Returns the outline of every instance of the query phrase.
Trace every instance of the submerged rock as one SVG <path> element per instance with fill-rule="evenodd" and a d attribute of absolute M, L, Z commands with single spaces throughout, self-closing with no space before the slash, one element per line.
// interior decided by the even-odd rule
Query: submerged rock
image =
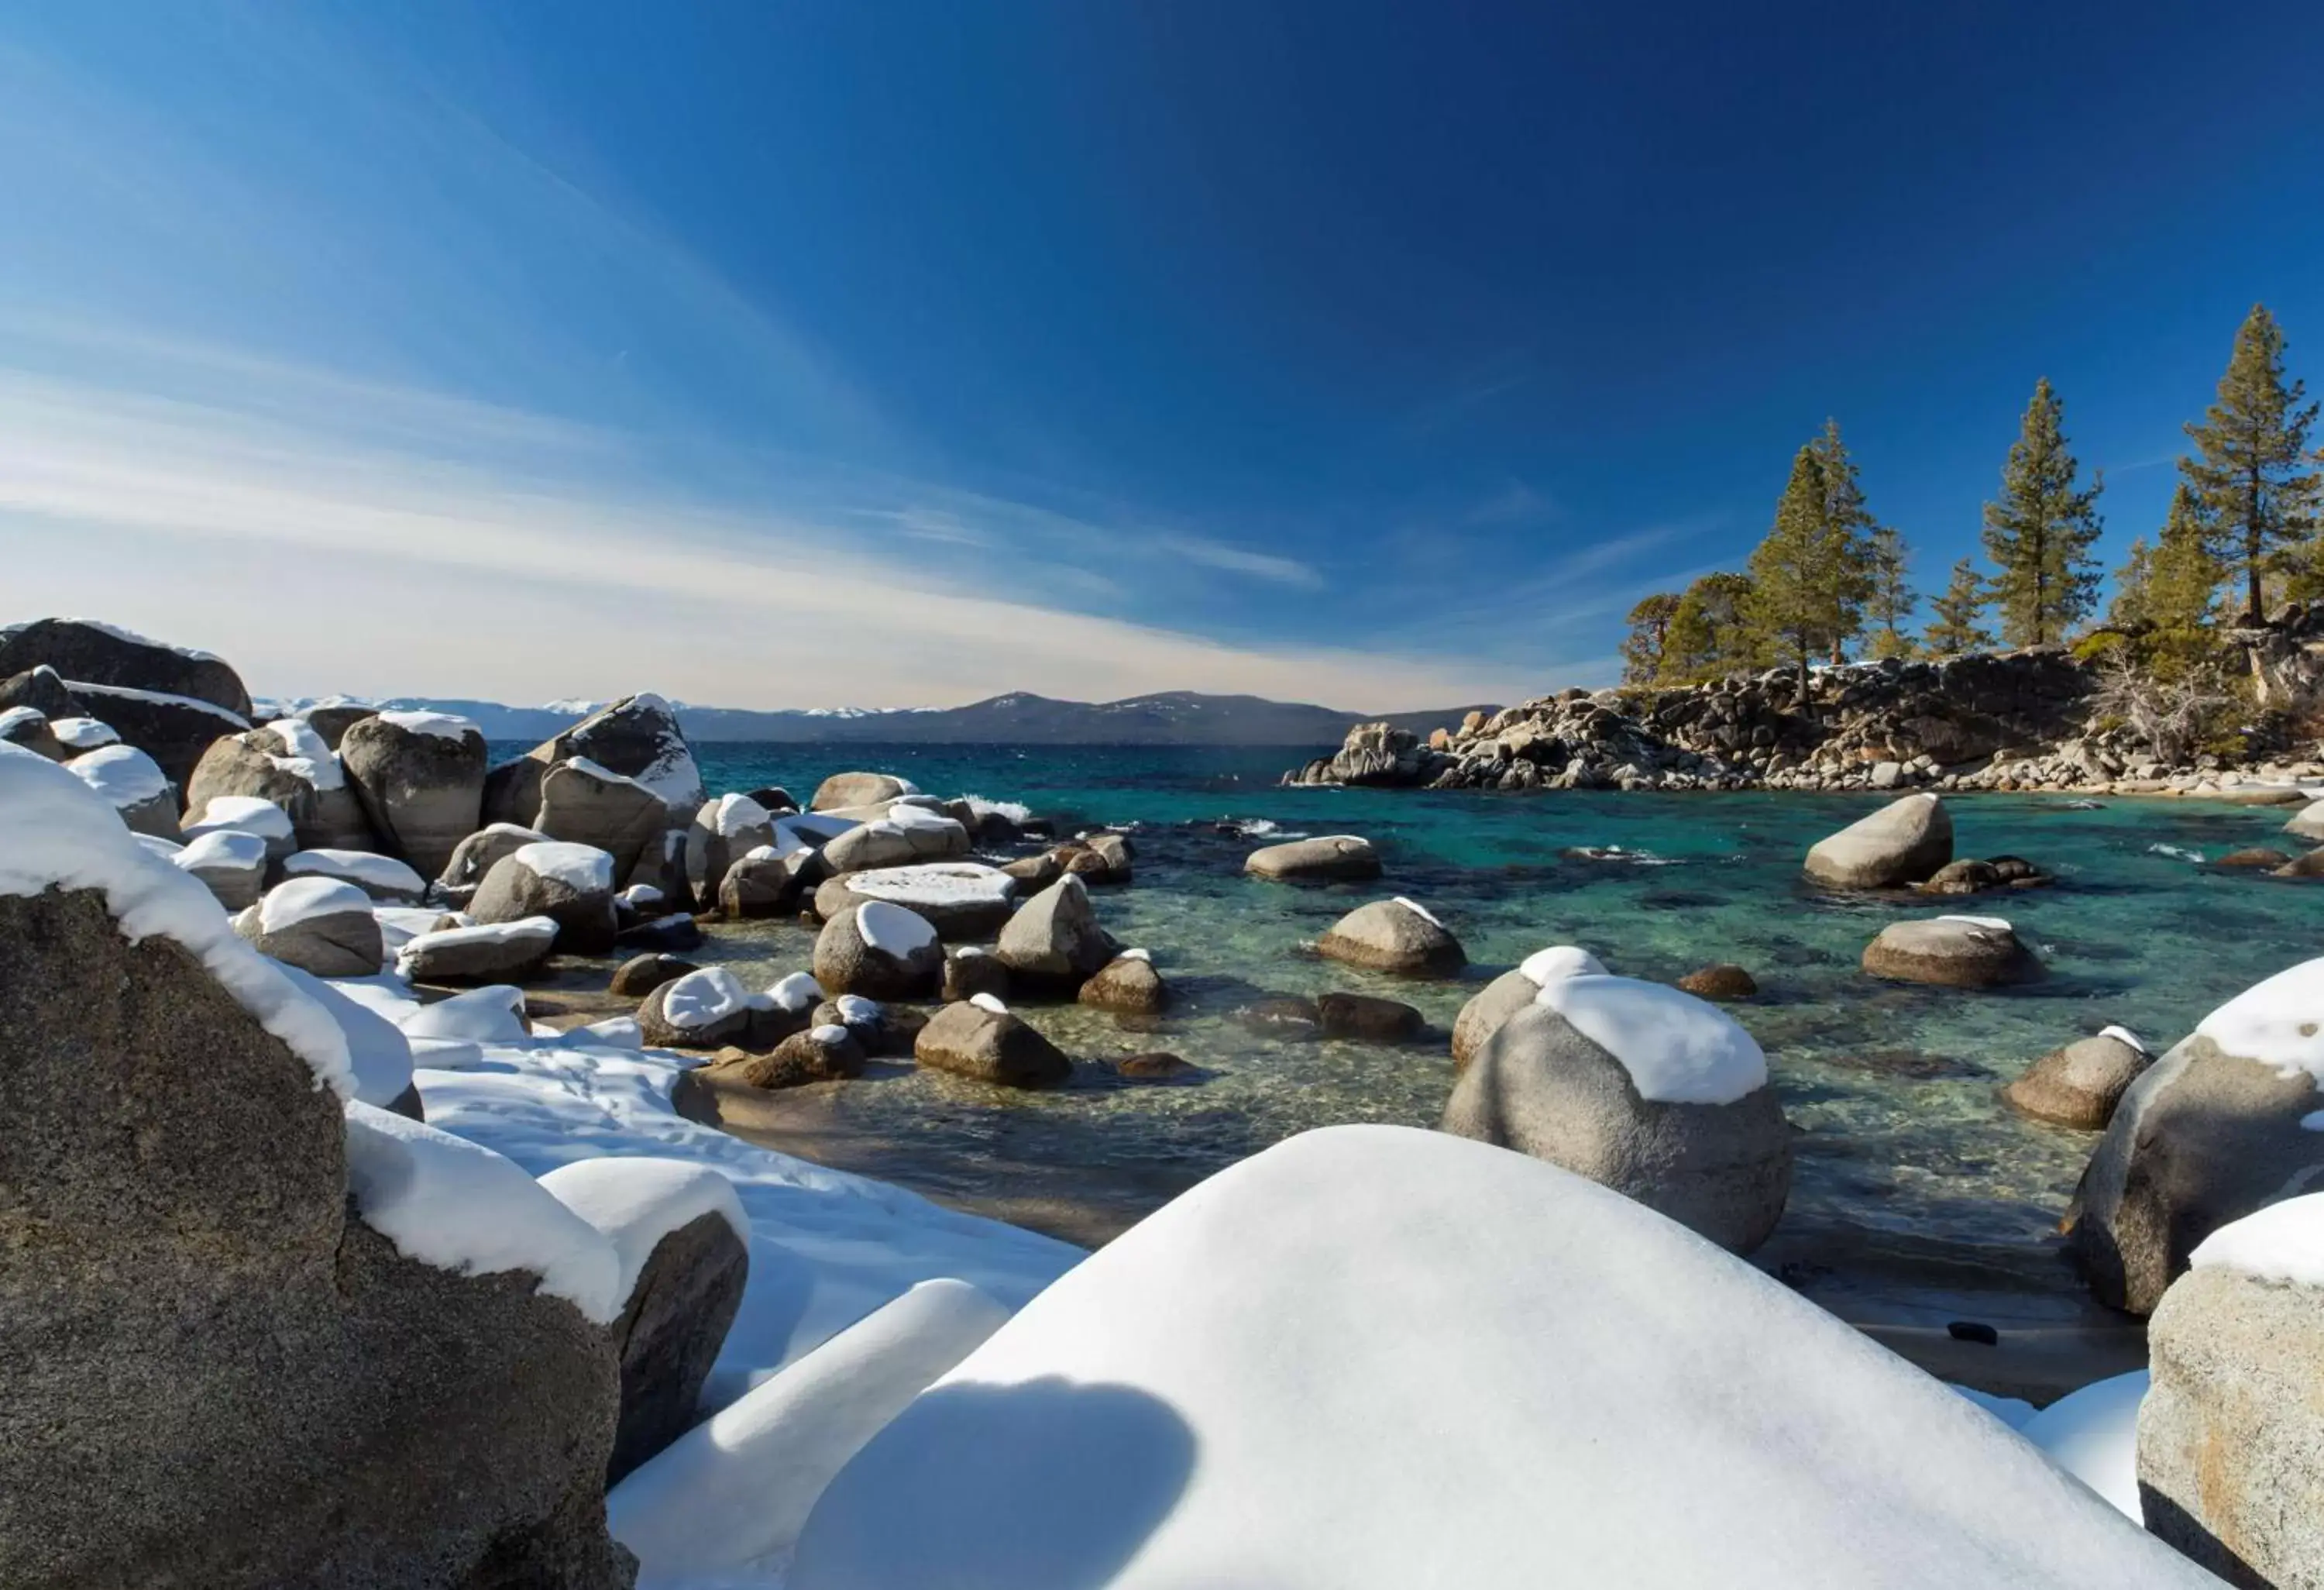
<path fill-rule="evenodd" d="M 1379 997 L 1342 992 L 1331 992 L 1318 996 L 1315 1005 L 1319 1028 L 1323 1037 L 1387 1043 L 1407 1041 L 1420 1035 L 1425 1024 L 1423 1012 L 1409 1004 Z"/>
<path fill-rule="evenodd" d="M 1729 963 L 1721 963 L 1702 967 L 1680 978 L 1675 985 L 1683 991 L 1701 998 L 1720 1001 L 1738 1001 L 1755 997 L 1759 992 L 1758 983 L 1746 968 Z"/>

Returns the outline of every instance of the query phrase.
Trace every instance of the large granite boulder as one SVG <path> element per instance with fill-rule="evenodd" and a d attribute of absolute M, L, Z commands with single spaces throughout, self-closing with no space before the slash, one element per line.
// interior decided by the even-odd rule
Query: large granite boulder
<path fill-rule="evenodd" d="M 749 1225 L 732 1182 L 715 1169 L 696 1162 L 637 1157 L 600 1157 L 564 1165 L 541 1176 L 540 1185 L 609 1239 L 621 1261 L 622 1312 L 610 1329 L 620 1360 L 621 1414 L 606 1475 L 609 1486 L 665 1447 L 695 1423 L 698 1397 L 742 1302 L 749 1270 Z"/>
<path fill-rule="evenodd" d="M 1735 1253 L 1750 1252 L 1771 1234 L 1784 1207 L 1792 1175 L 1791 1132 L 1769 1083 L 1764 1055 L 1747 1031 L 1719 1008 L 1665 985 L 1611 976 L 1585 975 L 1554 980 L 1489 1038 L 1458 1081 L 1441 1121 L 1443 1131 L 1516 1150 L 1562 1166 L 1646 1204 Z"/>
<path fill-rule="evenodd" d="M 1013 981 L 1036 989 L 1073 990 L 1114 958 L 1118 947 L 1100 925 L 1082 878 L 1069 874 L 1031 897 L 1002 928 L 995 949 L 996 957 L 1006 966 Z"/>
<path fill-rule="evenodd" d="M 545 916 L 512 922 L 446 927 L 422 932 L 408 939 L 396 952 L 396 967 L 402 975 L 419 984 L 492 985 L 525 982 L 540 970 L 553 951 L 558 931 L 558 923 Z"/>
<path fill-rule="evenodd" d="M 1923 792 L 1903 798 L 1812 846 L 1807 855 L 1804 869 L 1809 878 L 1833 887 L 1873 889 L 1899 887 L 1929 880 L 1952 858 L 1953 837 L 1950 815 L 1937 794 Z"/>
<path fill-rule="evenodd" d="M 485 801 L 488 818 L 537 827 L 541 784 L 550 766 L 581 757 L 613 772 L 634 780 L 665 803 L 672 825 L 684 825 L 703 803 L 705 793 L 699 771 L 671 705 L 658 695 L 641 693 L 608 705 L 512 763 L 492 769 Z"/>
<path fill-rule="evenodd" d="M 455 848 L 438 880 L 450 889 L 472 889 L 479 885 L 497 863 L 528 845 L 547 842 L 550 837 L 536 829 L 508 823 L 493 822 L 464 837 Z"/>
<path fill-rule="evenodd" d="M 144 752 L 126 744 L 114 744 L 74 756 L 63 765 L 109 804 L 131 830 L 173 840 L 181 835 L 178 790 L 161 766 Z"/>
<path fill-rule="evenodd" d="M 1432 914 L 1414 901 L 1399 897 L 1362 906 L 1342 917 L 1316 942 L 1316 951 L 1326 957 L 1369 968 L 1403 975 L 1448 976 L 1458 973 L 1466 963 L 1466 954 L 1457 938 Z"/>
<path fill-rule="evenodd" d="M 807 808 L 817 812 L 877 805 L 918 793 L 917 786 L 903 779 L 883 773 L 855 772 L 832 774 L 819 784 Z"/>
<path fill-rule="evenodd" d="M 112 726 L 126 743 L 149 753 L 175 784 L 185 785 L 209 743 L 221 735 L 249 730 L 252 700 L 231 666 L 210 653 L 168 645 L 88 619 L 44 619 L 0 629 L 0 679 L 48 665 L 88 713 Z"/>
<path fill-rule="evenodd" d="M 397 1590 L 549 1585 L 621 1590 L 632 1567 L 604 1533 L 601 1490 L 618 1407 L 610 1251 L 504 1159 L 343 1097 L 351 1085 L 346 1043 L 329 1015 L 235 939 L 199 883 L 143 851 L 85 796 L 24 780 L 23 753 L 0 752 L 0 858 L 37 892 L 0 893 L 0 1362 L 11 1366 L 0 1410 L 0 1561 L 12 1585 L 167 1585 L 239 1590 L 283 1585 Z M 478 1230 L 542 1229 L 538 1270 L 478 1254 L 440 1213 L 456 1199 Z M 75 885 L 43 888 L 24 869 L 62 856 Z"/>
<path fill-rule="evenodd" d="M 482 732 L 468 719 L 440 713 L 387 711 L 359 721 L 349 728 L 340 745 L 340 759 L 383 846 L 428 877 L 442 874 L 459 842 L 480 827 L 486 748 Z"/>
<path fill-rule="evenodd" d="M 1861 964 L 1865 972 L 1885 979 L 1962 988 L 1982 988 L 2019 985 L 2040 980 L 2045 975 L 2040 960 L 2020 941 L 2008 921 L 1996 918 L 1948 916 L 1895 922 L 1882 929 L 1864 952 Z"/>
<path fill-rule="evenodd" d="M 2142 1510 L 2148 1530 L 2229 1584 L 2271 1590 L 2324 1590 L 2324 1194 L 2311 1194 L 2271 1206 L 2217 1231 L 2194 1251 L 2190 1271 L 2169 1286 L 2147 1331 L 2151 1383 L 2136 1417 L 2136 1466 Z"/>
<path fill-rule="evenodd" d="M 2126 1091 L 2153 1062 L 2153 1057 L 2133 1033 L 2120 1027 L 2109 1027 L 2098 1034 L 2074 1041 L 2039 1058 L 2003 1090 L 2005 1100 L 2025 1115 L 2052 1123 L 2087 1130 L 2104 1129 Z"/>
<path fill-rule="evenodd" d="M 613 949 L 618 931 L 613 895 L 613 860 L 604 851 L 585 844 L 552 841 L 523 846 L 493 865 L 466 910 L 480 924 L 507 923 L 545 916 L 558 924 L 556 948 L 559 954 L 600 955 Z"/>
<path fill-rule="evenodd" d="M 2324 1060 L 2324 960 L 2316 958 L 2267 979 L 2216 1010 L 2127 1087 L 2081 1179 L 2070 1217 L 2071 1252 L 2096 1297 L 2110 1306 L 2142 1315 L 2152 1312 L 2200 1243 L 2219 1228 L 2324 1179 L 2324 1133 L 2307 1124 L 2324 1106 L 2318 1082 Z"/>
<path fill-rule="evenodd" d="M 1586 974 L 1605 975 L 1606 967 L 1587 951 L 1572 946 L 1553 946 L 1536 953 L 1518 966 L 1499 976 L 1466 1003 L 1458 1014 L 1451 1036 L 1451 1052 L 1456 1071 L 1465 1070 L 1482 1044 L 1512 1015 L 1534 1003 L 1545 984 L 1557 977 Z"/>
<path fill-rule="evenodd" d="M 282 859 L 281 865 L 284 878 L 309 876 L 334 878 L 357 886 L 376 902 L 392 905 L 413 905 L 422 901 L 429 892 L 428 882 L 401 861 L 370 851 L 320 848 L 298 851 Z"/>
<path fill-rule="evenodd" d="M 255 797 L 280 806 L 290 818 L 300 848 L 368 850 L 377 844 L 368 818 L 337 756 L 309 724 L 292 717 L 217 739 L 206 749 L 186 788 L 187 809 L 200 812 L 217 797 Z"/>
<path fill-rule="evenodd" d="M 635 779 L 615 772 L 587 758 L 575 757 L 549 768 L 542 777 L 535 827 L 553 839 L 591 846 L 610 855 L 616 880 L 627 880 L 643 858 L 661 845 L 663 836 L 672 826 L 669 809 L 661 798 Z"/>
<path fill-rule="evenodd" d="M 302 878 L 281 883 L 234 919 L 235 931 L 265 955 L 320 977 L 365 977 L 379 975 L 384 957 L 383 941 L 370 897 L 355 886 L 332 878 Z"/>
<path fill-rule="evenodd" d="M 718 907 L 723 883 L 731 866 L 747 854 L 761 848 L 774 849 L 776 837 L 771 814 L 748 796 L 729 793 L 701 804 L 686 832 L 684 868 L 697 909 L 708 911 Z"/>
<path fill-rule="evenodd" d="M 915 1040 L 914 1056 L 919 1065 L 979 1081 L 1023 1088 L 1052 1087 L 1071 1079 L 1072 1061 L 1038 1031 L 987 994 L 972 1001 L 946 1005 L 931 1018 Z"/>
<path fill-rule="evenodd" d="M 377 715 L 378 707 L 343 698 L 332 698 L 303 709 L 295 716 L 309 724 L 333 752 L 337 749 L 349 727 L 364 718 Z"/>
<path fill-rule="evenodd" d="M 816 913 L 826 920 L 853 905 L 878 899 L 905 907 L 927 920 L 945 940 L 991 937 L 1008 921 L 1015 909 L 1018 882 L 994 866 L 963 861 L 896 867 L 849 874 L 827 879 L 814 894 Z"/>
<path fill-rule="evenodd" d="M 1356 836 L 1341 835 L 1311 837 L 1269 846 L 1252 852 L 1246 859 L 1245 871 L 1254 876 L 1278 881 L 1360 881 L 1379 877 L 1382 869 L 1378 851 L 1369 840 Z"/>
<path fill-rule="evenodd" d="M 2291 817 L 2282 826 L 2282 831 L 2311 843 L 2324 842 L 2324 799 L 2310 802 Z"/>
<path fill-rule="evenodd" d="M 257 837 L 266 844 L 269 869 L 276 869 L 296 852 L 295 830 L 287 813 L 272 802 L 254 797 L 218 796 L 188 813 L 180 827 L 181 837 L 189 842 L 214 832 L 235 832 Z"/>
<path fill-rule="evenodd" d="M 813 975 L 828 994 L 853 994 L 874 999 L 905 1000 L 927 997 L 938 987 L 945 957 L 936 929 L 923 918 L 904 907 L 877 900 L 844 909 L 823 925 L 813 952 Z"/>
<path fill-rule="evenodd" d="M 920 806 L 899 803 L 890 808 L 885 815 L 859 824 L 823 846 L 824 861 L 834 874 L 892 868 L 965 856 L 971 848 L 967 829 L 955 820 Z"/>

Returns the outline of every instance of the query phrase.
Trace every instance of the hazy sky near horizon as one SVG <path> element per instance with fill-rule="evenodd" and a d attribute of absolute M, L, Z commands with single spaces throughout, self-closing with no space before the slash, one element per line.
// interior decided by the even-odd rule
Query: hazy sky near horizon
<path fill-rule="evenodd" d="M 968 0 L 250 4 L 128 0 L 107 5 L 0 5 L 0 618 L 83 613 L 222 652 L 261 693 L 413 693 L 533 700 L 645 689 L 741 707 L 949 704 L 1015 688 L 1091 698 L 1184 687 L 1388 709 L 1520 697 L 1613 678 L 1623 612 L 1641 595 L 1741 560 L 1766 527 L 1794 450 L 1831 414 L 1841 420 L 1877 513 L 1906 534 L 1924 588 L 1968 552 L 2034 380 L 2052 379 L 2084 465 L 2107 470 L 2107 563 L 2161 519 L 2177 455 L 2255 299 L 2286 324 L 2294 369 L 2324 384 L 2324 10 L 2310 5 L 1517 5 Z"/>

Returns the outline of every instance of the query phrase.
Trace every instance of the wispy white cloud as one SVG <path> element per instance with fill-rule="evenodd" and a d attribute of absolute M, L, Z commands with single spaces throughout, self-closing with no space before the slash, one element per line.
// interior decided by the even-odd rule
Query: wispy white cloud
<path fill-rule="evenodd" d="M 846 520 L 709 506 L 577 476 L 553 427 L 545 447 L 510 446 L 497 460 L 375 441 L 376 413 L 351 402 L 302 423 L 238 383 L 234 403 L 115 392 L 56 377 L 0 368 L 0 520 L 12 543 L 9 601 L 22 611 L 89 610 L 218 650 L 237 660 L 264 690 L 407 690 L 482 696 L 594 695 L 651 687 L 700 700 L 746 706 L 892 704 L 967 698 L 1013 688 L 1106 698 L 1168 688 L 1243 690 L 1375 710 L 1515 694 L 1517 681 L 1448 661 L 1323 647 L 1243 645 L 1012 596 L 1018 569 L 998 563 L 984 582 L 964 581 L 870 545 Z M 376 406 L 409 418 L 427 404 L 390 394 Z M 500 430 L 525 436 L 521 416 Z"/>
<path fill-rule="evenodd" d="M 1200 537 L 1167 533 L 1151 537 L 1152 544 L 1158 550 L 1204 567 L 1250 576 L 1277 584 L 1305 589 L 1321 588 L 1324 582 L 1320 573 L 1310 565 L 1297 559 L 1258 551 Z"/>

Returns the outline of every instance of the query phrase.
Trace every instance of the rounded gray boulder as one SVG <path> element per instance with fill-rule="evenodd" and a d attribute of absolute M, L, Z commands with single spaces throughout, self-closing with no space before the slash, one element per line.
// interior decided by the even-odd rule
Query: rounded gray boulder
<path fill-rule="evenodd" d="M 1923 792 L 1904 797 L 1817 843 L 1808 852 L 1803 867 L 1809 878 L 1832 887 L 1872 889 L 1898 887 L 1927 881 L 1952 859 L 1953 832 L 1950 814 L 1938 795 Z"/>
<path fill-rule="evenodd" d="M 825 924 L 817 937 L 813 957 L 813 975 L 827 994 L 856 994 L 869 998 L 904 1000 L 927 997 L 937 989 L 945 959 L 941 941 L 934 927 L 915 912 L 887 901 L 874 901 L 844 910 Z"/>
<path fill-rule="evenodd" d="M 1997 918 L 1948 917 L 1895 922 L 1884 929 L 1866 948 L 1860 962 L 1865 972 L 1885 979 L 1959 988 L 1981 988 L 2018 985 L 2039 981 L 2045 975 L 2039 960 L 2019 939 L 2009 923 Z"/>
<path fill-rule="evenodd" d="M 1443 1130 L 1533 1155 L 1601 1183 L 1678 1221 L 1734 1253 L 1748 1253 L 1766 1240 L 1782 1215 L 1790 1186 L 1793 1159 L 1789 1129 L 1759 1059 L 1756 1083 L 1745 1087 L 1729 1078 L 1703 1102 L 1646 1097 L 1638 1083 L 1642 1074 L 1656 1092 L 1682 1091 L 1652 1081 L 1671 1071 L 1734 1069 L 1732 1046 L 1739 1042 L 1756 1058 L 1757 1048 L 1721 1011 L 1674 990 L 1638 984 L 1671 1007 L 1671 1020 L 1638 1042 L 1691 1045 L 1722 1056 L 1710 1067 L 1669 1053 L 1617 1058 L 1554 1008 L 1533 1003 L 1514 1014 L 1486 1041 L 1455 1086 L 1442 1120 Z M 1592 978 L 1591 983 L 1628 983 L 1627 979 Z"/>
<path fill-rule="evenodd" d="M 265 955 L 320 977 L 365 977 L 379 975 L 384 957 L 383 941 L 369 895 L 340 880 L 315 877 L 290 880 L 278 885 L 234 918 L 235 931 Z"/>
<path fill-rule="evenodd" d="M 467 914 L 480 924 L 509 923 L 543 916 L 557 923 L 556 948 L 563 954 L 596 955 L 612 950 L 619 930 L 614 901 L 613 858 L 601 849 L 579 843 L 549 841 L 523 846 L 493 864 L 467 906 Z"/>
<path fill-rule="evenodd" d="M 1245 871 L 1253 876 L 1277 881 L 1361 881 L 1379 877 L 1382 868 L 1378 851 L 1370 841 L 1358 836 L 1341 835 L 1312 837 L 1266 846 L 1253 852 L 1246 859 Z"/>
<path fill-rule="evenodd" d="M 2035 1119 L 2070 1127 L 2096 1131 L 2106 1126 L 2125 1093 L 2154 1058 L 2125 1029 L 2110 1028 L 2104 1032 L 2067 1044 L 2039 1058 L 2003 1090 L 2005 1099 L 2015 1109 Z"/>
<path fill-rule="evenodd" d="M 915 1040 L 914 1053 L 917 1064 L 982 1082 L 1024 1088 L 1054 1086 L 1071 1079 L 1072 1061 L 1037 1030 L 1011 1012 L 975 1002 L 947 1005 L 928 1021 Z"/>
<path fill-rule="evenodd" d="M 461 841 L 479 827 L 486 757 L 485 739 L 473 722 L 449 715 L 420 712 L 383 712 L 352 725 L 342 742 L 339 755 L 373 827 L 385 846 L 427 877 L 441 875 Z"/>
<path fill-rule="evenodd" d="M 1466 963 L 1466 954 L 1457 938 L 1424 908 L 1401 897 L 1362 906 L 1342 917 L 1316 942 L 1316 951 L 1328 958 L 1373 969 L 1404 975 L 1447 976 L 1458 973 Z"/>

